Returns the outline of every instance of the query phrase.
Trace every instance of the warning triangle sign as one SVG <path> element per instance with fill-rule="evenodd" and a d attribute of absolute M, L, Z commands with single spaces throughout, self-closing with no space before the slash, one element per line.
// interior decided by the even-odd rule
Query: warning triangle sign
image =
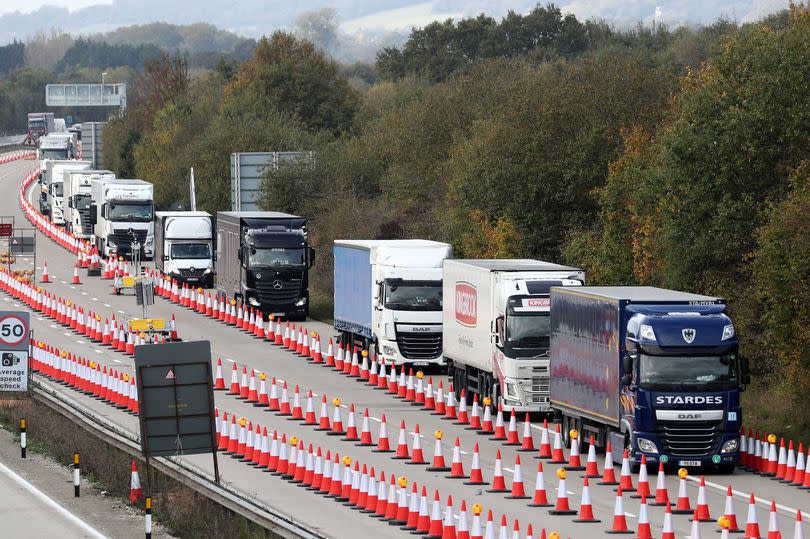
<path fill-rule="evenodd" d="M 176 378 L 175 374 L 174 374 L 173 370 L 170 369 L 165 377 L 165 379 L 170 380 L 172 380 Z"/>

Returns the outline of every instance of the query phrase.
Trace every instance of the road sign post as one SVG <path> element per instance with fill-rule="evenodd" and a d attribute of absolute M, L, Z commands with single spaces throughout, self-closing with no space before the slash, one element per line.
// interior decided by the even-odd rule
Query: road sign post
<path fill-rule="evenodd" d="M 0 311 L 0 392 L 21 393 L 28 393 L 29 386 L 30 313 L 22 311 Z"/>

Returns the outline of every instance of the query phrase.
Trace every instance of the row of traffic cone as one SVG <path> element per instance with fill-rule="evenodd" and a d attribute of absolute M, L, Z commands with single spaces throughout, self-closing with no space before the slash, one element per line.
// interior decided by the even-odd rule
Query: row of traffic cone
<path fill-rule="evenodd" d="M 809 456 L 805 451 L 804 444 L 800 442 L 797 449 L 792 439 L 786 444 L 784 437 L 779 439 L 778 450 L 776 445 L 777 437 L 772 434 L 760 437 L 760 433 L 755 433 L 749 428 L 747 435 L 743 429 L 740 436 L 740 454 L 739 467 L 778 481 L 795 486 L 804 490 L 810 489 L 810 470 L 806 470 Z"/>
<path fill-rule="evenodd" d="M 68 233 L 64 228 L 54 224 L 35 207 L 29 202 L 25 195 L 26 191 L 38 176 L 39 172 L 39 167 L 28 174 L 24 179 L 21 185 L 19 195 L 19 202 L 27 219 L 46 236 L 51 239 L 61 247 L 67 250 L 73 254 L 77 254 L 84 244 L 83 240 L 79 239 L 74 234 Z"/>

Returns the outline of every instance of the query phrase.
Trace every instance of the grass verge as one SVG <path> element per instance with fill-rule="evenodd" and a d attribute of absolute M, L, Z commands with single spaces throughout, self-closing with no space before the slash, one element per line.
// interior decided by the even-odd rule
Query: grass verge
<path fill-rule="evenodd" d="M 129 500 L 131 456 L 93 436 L 91 432 L 80 428 L 57 412 L 38 402 L 26 399 L 0 399 L 0 426 L 18 435 L 19 418 L 27 419 L 27 447 L 29 451 L 42 454 L 66 465 L 72 463 L 73 453 L 78 452 L 81 458 L 83 474 L 99 489 L 106 490 L 109 496 L 115 496 L 125 500 Z M 220 538 L 224 537 L 245 539 L 277 537 L 276 535 L 209 499 L 153 468 L 152 483 L 153 517 L 165 527 L 168 532 L 178 537 Z M 142 485 L 145 485 L 144 466 L 140 463 Z"/>

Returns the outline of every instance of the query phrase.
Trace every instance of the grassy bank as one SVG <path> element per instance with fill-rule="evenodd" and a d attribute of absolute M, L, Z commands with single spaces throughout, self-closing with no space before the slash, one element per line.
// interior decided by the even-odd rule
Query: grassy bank
<path fill-rule="evenodd" d="M 74 451 L 80 454 L 83 472 L 98 489 L 107 491 L 108 495 L 128 500 L 130 485 L 130 455 L 102 441 L 51 409 L 35 401 L 19 399 L 0 400 L 0 426 L 17 434 L 20 417 L 27 420 L 27 446 L 29 451 L 42 454 L 67 465 L 72 462 Z M 153 517 L 176 537 L 235 538 L 264 538 L 277 536 L 158 471 L 153 469 L 152 483 Z M 139 464 L 142 486 L 146 484 L 143 462 Z"/>

